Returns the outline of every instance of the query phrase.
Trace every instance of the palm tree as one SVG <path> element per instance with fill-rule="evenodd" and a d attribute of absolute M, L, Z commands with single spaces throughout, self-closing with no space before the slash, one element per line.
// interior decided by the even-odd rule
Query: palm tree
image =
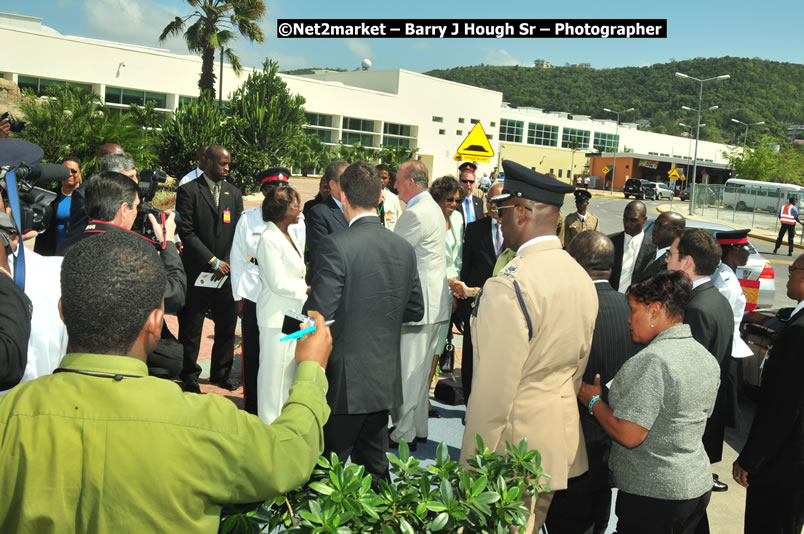
<path fill-rule="evenodd" d="M 169 37 L 182 33 L 189 50 L 200 54 L 202 58 L 202 69 L 198 85 L 202 93 L 206 92 L 215 97 L 214 57 L 216 49 L 220 48 L 228 59 L 235 73 L 239 75 L 242 69 L 238 56 L 226 45 L 236 39 L 235 30 L 253 42 L 264 43 L 264 33 L 257 23 L 264 17 L 267 11 L 263 0 L 186 0 L 195 11 L 184 17 L 177 17 L 164 28 L 158 41 L 162 43 Z M 192 25 L 185 27 L 193 19 Z"/>

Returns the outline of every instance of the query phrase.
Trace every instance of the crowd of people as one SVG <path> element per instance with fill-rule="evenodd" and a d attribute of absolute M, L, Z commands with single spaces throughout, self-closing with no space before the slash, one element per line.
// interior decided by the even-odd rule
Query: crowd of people
<path fill-rule="evenodd" d="M 267 500 L 306 482 L 322 452 L 363 465 L 374 481 L 390 478 L 387 452 L 405 441 L 411 450 L 428 440 L 429 419 L 440 415 L 428 402 L 437 362 L 453 335 L 463 334 L 461 384 L 467 408 L 461 462 L 476 452 L 476 434 L 494 452 L 527 436 L 529 448 L 539 449 L 548 491 L 524 499 L 530 511 L 526 532 L 573 533 L 606 532 L 616 487 L 617 533 L 708 533 L 706 509 L 712 492 L 729 490 L 710 468 L 722 459 L 724 428 L 735 420 L 735 379 L 737 361 L 751 352 L 738 336 L 745 300 L 735 273 L 747 260 L 747 230 L 713 234 L 686 225 L 680 213 L 662 212 L 648 236 L 646 204 L 636 200 L 625 205 L 622 232 L 606 236 L 589 208 L 591 194 L 507 159 L 502 163 L 505 179 L 490 184 L 485 199 L 477 195 L 476 164 L 464 162 L 454 175 L 432 179 L 422 161 L 407 161 L 397 168 L 334 160 L 325 170 L 316 196 L 304 204 L 285 167 L 268 168 L 253 178 L 263 197 L 261 206 L 244 210 L 243 193 L 227 179 L 233 156 L 224 146 L 199 146 L 197 167 L 180 180 L 173 212 L 142 217 L 136 163 L 115 143 L 99 148 L 100 171 L 83 183 L 80 162 L 66 157 L 67 178 L 58 184 L 48 226 L 25 256 L 28 282 L 23 291 L 13 283 L 23 235 L 1 218 L 6 254 L 0 256 L 0 314 L 14 319 L 0 336 L 0 429 L 0 531 L 88 531 L 135 530 L 215 531 L 222 505 Z M 746 445 L 733 467 L 734 481 L 747 488 L 745 532 L 800 532 L 804 521 L 804 493 L 794 475 L 804 473 L 804 396 L 797 378 L 803 366 L 797 349 L 804 325 L 804 254 L 791 265 L 788 296 L 799 303 L 774 347 L 764 373 L 759 408 Z M 215 323 L 209 382 L 228 391 L 241 387 L 232 372 L 237 318 L 241 318 L 244 410 L 218 395 L 201 395 L 199 355 L 203 323 L 208 316 Z M 297 313 L 311 317 L 310 333 L 297 336 Z M 574 193 L 576 210 L 565 218 L 559 213 L 566 196 Z M 166 328 L 164 314 L 178 315 L 178 333 Z M 153 231 L 153 240 L 131 230 L 144 224 Z"/>

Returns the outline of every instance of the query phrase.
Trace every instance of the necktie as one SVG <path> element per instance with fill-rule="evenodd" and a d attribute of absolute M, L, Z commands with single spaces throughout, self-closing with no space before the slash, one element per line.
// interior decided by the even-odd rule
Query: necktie
<path fill-rule="evenodd" d="M 466 217 L 466 222 L 469 223 L 474 222 L 474 215 L 472 202 L 471 197 L 467 197 L 465 200 L 464 212 Z"/>
<path fill-rule="evenodd" d="M 377 210 L 379 218 L 382 225 L 385 226 L 386 221 L 385 221 L 384 200 L 379 203 Z"/>
<path fill-rule="evenodd" d="M 632 238 L 624 252 L 623 256 L 622 267 L 618 291 L 624 293 L 631 283 L 636 255 L 636 239 Z"/>
<path fill-rule="evenodd" d="M 213 189 L 213 196 L 216 208 L 220 207 L 219 206 L 220 188 L 220 183 L 216 183 Z"/>
<path fill-rule="evenodd" d="M 499 257 L 503 249 L 502 245 L 503 243 L 503 237 L 501 225 L 498 221 L 496 228 L 496 237 L 495 248 L 496 256 Z"/>

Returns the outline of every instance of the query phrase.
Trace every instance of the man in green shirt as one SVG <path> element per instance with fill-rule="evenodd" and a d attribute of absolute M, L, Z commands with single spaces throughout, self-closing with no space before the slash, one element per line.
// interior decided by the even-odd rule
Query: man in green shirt
<path fill-rule="evenodd" d="M 281 416 L 268 426 L 221 396 L 184 394 L 176 383 L 148 376 L 145 358 L 161 336 L 165 272 L 153 247 L 134 234 L 108 232 L 76 244 L 64 259 L 61 274 L 62 296 L 59 307 L 69 335 L 68 353 L 55 373 L 18 386 L 0 400 L 0 532 L 217 532 L 222 504 L 259 502 L 291 490 L 307 481 L 323 448 L 323 427 L 330 413 L 326 400 L 327 383 L 324 371 L 331 348 L 331 336 L 320 315 L 313 312 L 318 330 L 297 342 L 298 372 Z"/>

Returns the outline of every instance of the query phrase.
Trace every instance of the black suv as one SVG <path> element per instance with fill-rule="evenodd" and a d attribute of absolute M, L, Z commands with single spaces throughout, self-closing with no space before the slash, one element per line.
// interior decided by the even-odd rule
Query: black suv
<path fill-rule="evenodd" d="M 644 199 L 644 194 L 642 182 L 640 179 L 636 179 L 632 178 L 627 180 L 625 184 L 624 191 L 624 196 L 627 200 L 631 195 L 636 199 L 640 200 Z"/>

